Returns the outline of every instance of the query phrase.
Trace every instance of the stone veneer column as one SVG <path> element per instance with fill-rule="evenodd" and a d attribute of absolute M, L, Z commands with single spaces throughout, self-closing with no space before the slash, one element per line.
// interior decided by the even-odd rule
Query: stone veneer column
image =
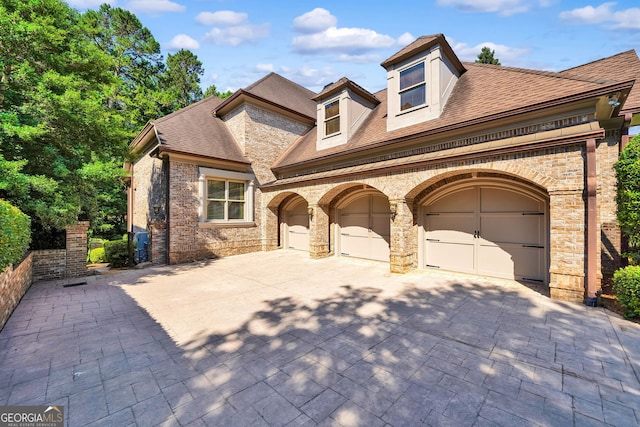
<path fill-rule="evenodd" d="M 309 222 L 310 256 L 311 258 L 316 259 L 327 257 L 330 253 L 329 242 L 329 221 L 328 206 L 316 205 L 309 204 L 309 209 L 313 212 Z"/>
<path fill-rule="evenodd" d="M 278 249 L 278 238 L 277 240 L 279 224 L 277 208 L 271 208 L 267 207 L 262 209 L 262 228 L 261 232 L 262 250 L 267 251 Z"/>
<path fill-rule="evenodd" d="M 166 229 L 167 229 L 166 222 L 162 221 L 153 221 L 148 224 L 149 240 L 149 248 L 148 248 L 150 259 L 153 265 L 167 264 L 167 252 Z"/>
<path fill-rule="evenodd" d="M 551 298 L 561 300 L 580 303 L 584 302 L 585 290 L 585 258 L 586 254 L 585 229 L 585 206 L 582 189 L 549 191 L 550 199 L 550 281 L 549 285 Z"/>
<path fill-rule="evenodd" d="M 403 199 L 390 200 L 391 219 L 390 234 L 390 271 L 394 273 L 405 273 L 416 268 L 416 255 L 414 250 L 413 215 L 411 206 Z"/>
<path fill-rule="evenodd" d="M 87 275 L 88 270 L 86 265 L 87 253 L 87 233 L 89 226 L 89 221 L 81 221 L 76 224 L 66 227 L 66 278 L 80 277 Z"/>

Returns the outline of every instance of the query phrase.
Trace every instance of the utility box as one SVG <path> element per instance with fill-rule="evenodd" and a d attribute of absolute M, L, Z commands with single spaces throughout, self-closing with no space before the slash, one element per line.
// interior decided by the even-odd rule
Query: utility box
<path fill-rule="evenodd" d="M 148 232 L 138 232 L 134 234 L 133 242 L 134 252 L 134 262 L 137 264 L 148 261 L 148 247 L 149 243 L 148 238 Z"/>

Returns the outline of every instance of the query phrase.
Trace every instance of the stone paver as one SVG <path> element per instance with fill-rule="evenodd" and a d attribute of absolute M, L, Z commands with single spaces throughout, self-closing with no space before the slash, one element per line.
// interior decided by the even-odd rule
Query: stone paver
<path fill-rule="evenodd" d="M 170 425 L 175 426 L 380 426 L 429 425 L 442 426 L 527 425 L 536 426 L 627 426 L 640 424 L 640 327 L 602 309 L 553 301 L 517 283 L 450 274 L 418 272 L 401 275 L 390 274 L 386 264 L 346 259 L 310 260 L 304 252 L 276 251 L 236 256 L 208 262 L 134 270 L 88 277 L 85 285 L 65 287 L 66 281 L 38 282 L 31 287 L 0 334 L 0 405 L 64 405 L 68 426 Z"/>

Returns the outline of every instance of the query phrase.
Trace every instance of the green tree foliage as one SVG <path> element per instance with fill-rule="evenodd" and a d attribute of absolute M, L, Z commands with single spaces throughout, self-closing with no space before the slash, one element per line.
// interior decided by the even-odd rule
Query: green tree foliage
<path fill-rule="evenodd" d="M 30 219 L 16 207 L 5 201 L 0 199 L 0 273 L 9 265 L 18 263 L 26 253 L 30 242 Z"/>
<path fill-rule="evenodd" d="M 87 41 L 78 13 L 59 0 L 0 0 L 0 196 L 19 207 L 36 222 L 46 228 L 62 228 L 87 212 L 81 196 L 84 183 L 78 172 L 97 153 L 104 158 L 123 157 L 129 135 L 122 131 L 122 121 L 118 113 L 105 109 L 104 93 L 110 92 L 115 77 L 109 72 L 113 59 Z"/>
<path fill-rule="evenodd" d="M 203 97 L 205 98 L 211 96 L 217 96 L 218 98 L 225 99 L 233 95 L 233 91 L 229 90 L 225 92 L 219 92 L 215 84 L 213 84 L 206 89 Z"/>
<path fill-rule="evenodd" d="M 494 57 L 495 53 L 495 50 L 491 50 L 489 47 L 485 46 L 486 47 L 482 47 L 481 51 L 478 55 L 475 61 L 477 63 L 491 64 L 496 65 L 501 65 L 500 61 Z"/>
<path fill-rule="evenodd" d="M 194 102 L 199 101 L 203 95 L 200 86 L 200 77 L 204 72 L 202 67 L 202 63 L 190 50 L 181 49 L 174 55 L 168 54 L 167 59 L 166 70 L 163 76 L 162 81 L 164 89 L 168 92 L 173 102 L 172 108 L 176 110 L 187 106 Z"/>
<path fill-rule="evenodd" d="M 640 257 L 640 142 L 640 135 L 638 135 L 631 140 L 620 154 L 618 161 L 614 165 L 618 181 L 618 189 L 616 197 L 618 208 L 617 216 L 619 225 L 622 231 L 628 238 L 631 254 L 631 258 L 637 262 Z"/>

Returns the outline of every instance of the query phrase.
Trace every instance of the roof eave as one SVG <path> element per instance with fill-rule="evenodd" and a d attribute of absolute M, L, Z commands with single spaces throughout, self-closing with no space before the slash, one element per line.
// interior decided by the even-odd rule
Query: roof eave
<path fill-rule="evenodd" d="M 248 99 L 279 109 L 297 117 L 307 122 L 315 123 L 315 118 L 283 106 L 275 102 L 266 99 L 241 89 L 232 94 L 232 96 L 228 98 L 214 110 L 214 115 L 221 117 L 238 106 L 244 101 Z"/>

